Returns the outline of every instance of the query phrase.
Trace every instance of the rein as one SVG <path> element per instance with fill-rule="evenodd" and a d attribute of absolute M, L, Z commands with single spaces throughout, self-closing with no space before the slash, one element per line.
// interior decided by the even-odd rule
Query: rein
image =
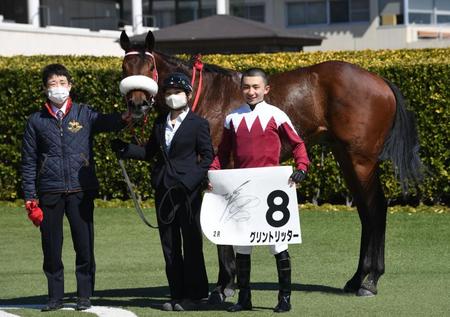
<path fill-rule="evenodd" d="M 195 111 L 196 108 L 198 103 L 202 88 L 203 84 L 203 72 L 202 72 L 204 65 L 202 61 L 201 60 L 201 54 L 198 54 L 194 56 L 194 61 L 192 69 L 192 74 L 191 85 L 194 86 L 196 78 L 196 74 L 198 70 L 199 74 L 199 81 L 196 93 L 193 104 L 191 108 L 192 111 Z"/>

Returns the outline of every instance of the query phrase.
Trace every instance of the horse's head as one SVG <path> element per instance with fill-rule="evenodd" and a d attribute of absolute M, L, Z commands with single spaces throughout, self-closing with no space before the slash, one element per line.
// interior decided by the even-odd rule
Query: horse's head
<path fill-rule="evenodd" d="M 128 108 L 134 119 L 140 118 L 150 110 L 154 102 L 154 98 L 158 91 L 158 75 L 154 57 L 152 53 L 155 40 L 151 31 L 148 32 L 144 45 L 140 45 L 132 44 L 124 30 L 120 38 L 120 44 L 125 53 L 122 65 L 122 80 L 120 84 L 120 92 L 125 98 Z"/>

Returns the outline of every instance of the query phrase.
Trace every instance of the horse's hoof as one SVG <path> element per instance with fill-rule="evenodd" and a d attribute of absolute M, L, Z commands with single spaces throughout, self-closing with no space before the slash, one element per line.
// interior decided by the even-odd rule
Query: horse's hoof
<path fill-rule="evenodd" d="M 235 290 L 232 288 L 225 288 L 224 291 L 224 295 L 227 297 L 233 297 L 235 293 Z"/>
<path fill-rule="evenodd" d="M 368 280 L 364 282 L 363 282 L 357 293 L 357 296 L 371 297 L 376 295 L 377 294 L 377 290 L 376 285 L 373 280 Z"/>
<path fill-rule="evenodd" d="M 215 291 L 211 293 L 208 298 L 208 304 L 211 305 L 217 305 L 221 304 L 225 301 L 225 297 L 222 293 Z"/>
<path fill-rule="evenodd" d="M 356 295 L 360 297 L 372 297 L 376 295 L 376 293 L 370 292 L 372 291 L 366 289 L 362 287 L 357 291 Z"/>

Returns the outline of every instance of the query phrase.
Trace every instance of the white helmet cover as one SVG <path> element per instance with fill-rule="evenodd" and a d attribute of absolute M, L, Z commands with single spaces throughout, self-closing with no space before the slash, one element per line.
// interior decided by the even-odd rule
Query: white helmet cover
<path fill-rule="evenodd" d="M 133 90 L 143 90 L 149 92 L 153 96 L 157 95 L 158 89 L 158 84 L 152 78 L 142 75 L 133 75 L 125 78 L 120 82 L 119 88 L 122 95 L 126 95 L 129 92 Z"/>

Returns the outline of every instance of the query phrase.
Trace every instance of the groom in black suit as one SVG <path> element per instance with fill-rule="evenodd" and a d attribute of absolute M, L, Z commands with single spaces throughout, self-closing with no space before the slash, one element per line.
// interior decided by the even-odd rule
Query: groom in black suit
<path fill-rule="evenodd" d="M 211 141 L 208 121 L 191 112 L 188 105 L 192 95 L 192 87 L 187 76 L 181 73 L 175 73 L 168 76 L 165 80 L 162 87 L 166 104 L 170 109 L 169 114 L 158 116 L 155 120 L 151 137 L 145 147 L 125 143 L 119 140 L 113 140 L 112 148 L 121 158 L 131 158 L 143 160 L 150 160 L 156 156 L 156 161 L 152 173 L 152 185 L 155 190 L 155 201 L 157 212 L 160 237 L 166 265 L 166 272 L 172 300 L 162 306 L 162 310 L 184 310 L 192 307 L 194 302 L 208 296 L 208 283 L 202 248 L 202 234 L 200 225 L 201 187 L 213 158 L 213 149 Z"/>

